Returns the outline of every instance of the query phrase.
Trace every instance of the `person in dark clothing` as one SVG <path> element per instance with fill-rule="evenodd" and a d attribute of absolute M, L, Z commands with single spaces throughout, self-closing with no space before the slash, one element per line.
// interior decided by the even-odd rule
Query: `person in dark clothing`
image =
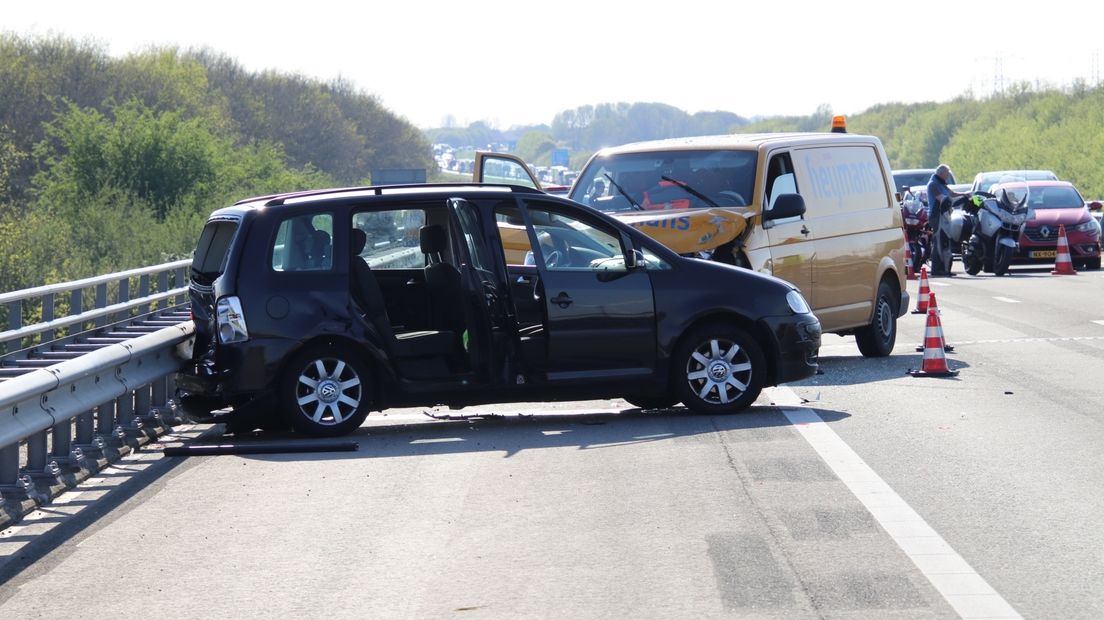
<path fill-rule="evenodd" d="M 939 235 L 940 217 L 941 210 L 939 206 L 942 200 L 950 200 L 955 197 L 968 195 L 954 191 L 949 187 L 947 182 L 951 175 L 951 170 L 946 164 L 940 164 L 930 178 L 927 185 L 928 223 L 932 230 L 932 237 L 936 250 L 932 256 L 932 276 L 950 275 L 949 260 L 949 251 L 942 247 L 942 241 Z M 948 259 L 940 260 L 944 255 L 945 251 Z"/>

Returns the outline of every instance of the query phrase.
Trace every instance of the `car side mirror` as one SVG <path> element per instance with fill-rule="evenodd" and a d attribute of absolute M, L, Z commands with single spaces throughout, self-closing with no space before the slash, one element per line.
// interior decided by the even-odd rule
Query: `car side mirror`
<path fill-rule="evenodd" d="M 1104 206 L 1100 201 L 1093 201 L 1087 204 L 1090 211 L 1101 211 Z"/>
<path fill-rule="evenodd" d="M 764 213 L 765 220 L 775 220 L 805 215 L 806 207 L 803 197 L 799 194 L 790 194 L 779 194 L 772 208 Z"/>

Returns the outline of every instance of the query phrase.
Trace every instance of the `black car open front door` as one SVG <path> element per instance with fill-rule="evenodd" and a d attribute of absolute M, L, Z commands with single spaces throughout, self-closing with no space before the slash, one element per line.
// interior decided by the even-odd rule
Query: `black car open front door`
<path fill-rule="evenodd" d="M 525 200 L 527 233 L 534 249 L 532 260 L 539 272 L 538 295 L 544 306 L 547 347 L 546 375 L 549 381 L 604 378 L 643 378 L 654 373 L 656 365 L 656 327 L 653 291 L 649 274 L 643 267 L 626 267 L 626 249 L 619 229 L 579 209 L 542 200 Z"/>

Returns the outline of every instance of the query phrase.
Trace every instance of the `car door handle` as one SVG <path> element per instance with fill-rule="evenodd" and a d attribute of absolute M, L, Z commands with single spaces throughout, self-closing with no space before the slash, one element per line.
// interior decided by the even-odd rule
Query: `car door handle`
<path fill-rule="evenodd" d="M 565 309 L 572 303 L 573 303 L 573 299 L 564 292 L 560 292 L 558 295 L 550 300 L 551 302 L 556 304 Z"/>
<path fill-rule="evenodd" d="M 803 224 L 801 231 L 800 231 L 803 235 L 807 236 L 810 232 L 808 228 L 804 225 Z"/>

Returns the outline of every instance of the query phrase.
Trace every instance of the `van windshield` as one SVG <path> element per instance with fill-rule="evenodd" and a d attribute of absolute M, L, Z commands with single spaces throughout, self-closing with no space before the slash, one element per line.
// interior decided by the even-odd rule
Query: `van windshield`
<path fill-rule="evenodd" d="M 661 210 L 706 207 L 736 207 L 749 205 L 753 194 L 757 155 L 754 151 L 688 150 L 617 154 L 593 160 L 574 184 L 570 197 L 576 201 L 605 212 L 637 210 Z"/>

